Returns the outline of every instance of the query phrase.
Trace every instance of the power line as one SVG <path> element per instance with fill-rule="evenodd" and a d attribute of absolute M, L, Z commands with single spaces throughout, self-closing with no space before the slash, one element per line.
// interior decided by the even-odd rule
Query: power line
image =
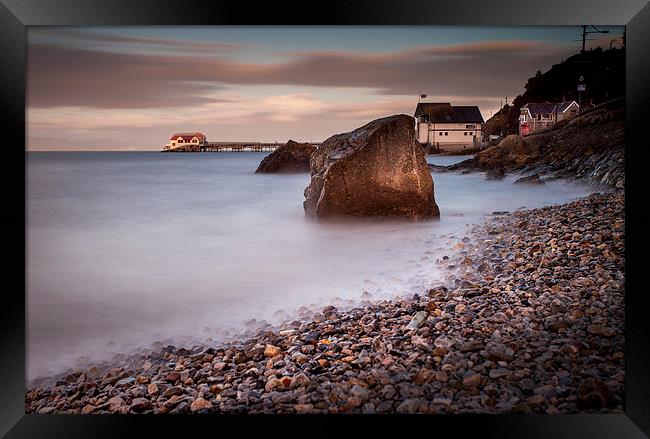
<path fill-rule="evenodd" d="M 585 44 L 586 40 L 594 40 L 591 38 L 587 38 L 587 35 L 594 34 L 605 34 L 609 33 L 609 30 L 601 30 L 596 27 L 597 26 L 591 25 L 582 25 L 582 32 L 581 36 L 582 46 L 581 53 L 585 53 Z M 588 30 L 588 28 L 590 28 L 593 30 Z M 573 40 L 576 41 L 581 41 L 579 40 Z"/>

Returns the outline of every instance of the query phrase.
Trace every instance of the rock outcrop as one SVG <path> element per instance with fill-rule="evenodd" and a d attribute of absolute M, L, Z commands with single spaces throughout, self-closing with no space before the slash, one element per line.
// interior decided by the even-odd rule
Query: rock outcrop
<path fill-rule="evenodd" d="M 622 189 L 625 183 L 624 160 L 625 136 L 625 126 L 624 117 L 625 99 L 619 98 L 600 105 L 584 112 L 575 117 L 559 122 L 554 126 L 527 136 L 510 135 L 497 144 L 479 153 L 473 158 L 448 167 L 448 171 L 468 169 L 487 171 L 502 168 L 507 172 L 511 171 L 544 173 L 546 179 L 561 178 L 584 178 L 596 183 Z"/>
<path fill-rule="evenodd" d="M 258 173 L 292 173 L 309 172 L 310 168 L 310 159 L 311 155 L 317 148 L 309 143 L 298 143 L 290 139 L 286 144 L 280 147 L 263 159 L 255 172 Z"/>
<path fill-rule="evenodd" d="M 555 173 L 555 178 L 585 178 L 600 184 L 618 189 L 624 189 L 625 185 L 625 149 L 624 145 L 619 145 L 618 147 L 580 158 L 574 160 Z"/>
<path fill-rule="evenodd" d="M 351 132 L 335 135 L 327 139 L 311 157 L 311 181 L 305 192 L 304 210 L 307 216 L 319 219 L 341 217 L 374 217 L 424 219 L 439 217 L 439 210 L 434 198 L 434 184 L 422 149 L 416 142 L 413 117 L 405 115 L 396 115 L 373 121 Z"/>
<path fill-rule="evenodd" d="M 539 174 L 533 174 L 528 176 L 527 176 L 519 178 L 520 179 L 515 180 L 513 184 L 522 184 L 539 185 L 544 184 L 544 181 L 540 179 L 540 178 Z"/>
<path fill-rule="evenodd" d="M 541 151 L 539 142 L 526 138 L 526 139 L 519 135 L 509 135 L 501 141 L 498 145 L 489 148 L 477 154 L 474 159 L 475 165 L 481 169 L 515 168 L 521 166 L 534 162 L 538 159 Z"/>
<path fill-rule="evenodd" d="M 504 169 L 500 167 L 498 168 L 490 169 L 486 174 L 485 178 L 487 179 L 485 180 L 501 180 L 505 178 L 506 173 Z"/>

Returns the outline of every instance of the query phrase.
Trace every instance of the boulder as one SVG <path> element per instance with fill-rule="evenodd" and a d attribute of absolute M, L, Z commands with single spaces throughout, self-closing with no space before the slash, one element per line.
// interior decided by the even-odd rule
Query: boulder
<path fill-rule="evenodd" d="M 290 139 L 286 144 L 280 147 L 263 159 L 255 172 L 258 173 L 292 173 L 309 172 L 310 168 L 310 157 L 317 147 L 307 143 L 298 143 Z"/>
<path fill-rule="evenodd" d="M 534 174 L 527 176 L 519 178 L 520 179 L 515 180 L 513 184 L 532 184 L 537 185 L 544 184 L 544 181 L 540 179 L 539 174 Z"/>
<path fill-rule="evenodd" d="M 311 182 L 305 190 L 304 210 L 307 216 L 318 219 L 341 217 L 374 217 L 424 219 L 439 217 L 439 210 L 434 198 L 434 185 L 422 148 L 416 141 L 413 118 L 406 115 L 396 115 L 375 120 L 351 132 L 335 135 L 324 141 L 311 157 Z"/>
<path fill-rule="evenodd" d="M 506 174 L 504 169 L 502 168 L 494 168 L 496 169 L 491 169 L 487 171 L 486 176 L 486 180 L 502 180 L 505 176 Z"/>
<path fill-rule="evenodd" d="M 481 169 L 513 168 L 529 164 L 534 162 L 539 159 L 541 152 L 541 148 L 540 143 L 537 138 L 529 137 L 524 139 L 521 135 L 509 135 L 501 141 L 498 145 L 490 147 L 479 153 L 475 156 L 473 165 Z"/>

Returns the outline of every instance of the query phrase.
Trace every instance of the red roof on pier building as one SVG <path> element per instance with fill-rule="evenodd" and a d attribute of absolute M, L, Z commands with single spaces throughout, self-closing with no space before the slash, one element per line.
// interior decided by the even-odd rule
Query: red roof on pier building
<path fill-rule="evenodd" d="M 201 141 L 205 141 L 206 137 L 204 133 L 200 132 L 195 132 L 193 133 L 177 133 L 173 134 L 170 138 L 170 140 L 174 140 L 179 138 L 180 137 L 185 141 L 191 141 L 192 137 L 196 137 Z"/>

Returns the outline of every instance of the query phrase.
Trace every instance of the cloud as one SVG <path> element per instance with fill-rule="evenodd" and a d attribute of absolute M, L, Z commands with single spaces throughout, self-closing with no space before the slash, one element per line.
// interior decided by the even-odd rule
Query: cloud
<path fill-rule="evenodd" d="M 332 51 L 294 52 L 276 62 L 245 62 L 228 58 L 197 56 L 190 59 L 185 55 L 114 53 L 31 43 L 28 54 L 28 105 L 34 107 L 79 106 L 101 108 L 136 108 L 169 107 L 209 103 L 214 92 L 225 87 L 247 85 L 279 85 L 368 88 L 380 95 L 415 95 L 419 89 L 433 95 L 496 95 L 519 91 L 525 80 L 537 70 L 546 68 L 574 51 L 567 46 L 527 41 L 493 41 L 458 45 L 422 47 L 387 53 Z M 515 83 L 519 90 L 512 90 Z"/>
<path fill-rule="evenodd" d="M 414 95 L 419 90 L 426 90 L 431 94 L 482 95 L 505 91 L 514 84 L 521 84 L 539 68 L 548 67 L 561 56 L 573 51 L 564 46 L 540 42 L 520 41 L 492 41 L 446 46 L 421 47 L 392 53 L 362 53 L 323 51 L 319 52 L 293 53 L 293 59 L 273 72 L 274 76 L 296 84 L 310 85 L 368 87 L 377 89 L 377 94 L 402 95 Z"/>
<path fill-rule="evenodd" d="M 162 106 L 178 106 L 204 103 L 210 101 L 205 95 L 221 87 L 215 83 L 205 64 L 197 65 L 179 57 L 163 56 L 146 56 L 90 51 L 42 45 L 31 45 L 28 49 L 28 68 L 27 97 L 29 106 L 38 107 L 53 107 L 80 106 L 100 108 L 142 108 Z"/>
<path fill-rule="evenodd" d="M 107 45 L 115 50 L 117 46 L 127 47 L 135 45 L 142 46 L 148 49 L 159 49 L 174 50 L 180 53 L 193 52 L 203 52 L 208 55 L 216 52 L 229 51 L 253 46 L 249 44 L 226 42 L 204 41 L 137 36 L 128 36 L 100 33 L 92 31 L 85 31 L 66 28 L 45 28 L 30 31 L 29 36 L 35 37 L 36 41 L 48 41 L 50 45 L 90 47 L 100 45 Z M 51 42 L 59 40 L 59 44 Z"/>
<path fill-rule="evenodd" d="M 118 111 L 111 109 L 89 109 L 82 107 L 34 108 L 28 109 L 27 117 L 30 127 L 46 132 L 59 129 L 68 131 L 75 134 L 90 132 L 98 129 L 115 128 L 122 130 L 128 128 L 144 128 L 160 126 L 207 126 L 217 124 L 237 125 L 248 124 L 253 120 L 257 122 L 295 122 L 306 116 L 332 111 L 334 107 L 306 93 L 292 93 L 288 94 L 257 97 L 232 94 L 223 99 L 210 100 L 207 104 L 173 108 L 149 109 L 125 109 Z"/>

